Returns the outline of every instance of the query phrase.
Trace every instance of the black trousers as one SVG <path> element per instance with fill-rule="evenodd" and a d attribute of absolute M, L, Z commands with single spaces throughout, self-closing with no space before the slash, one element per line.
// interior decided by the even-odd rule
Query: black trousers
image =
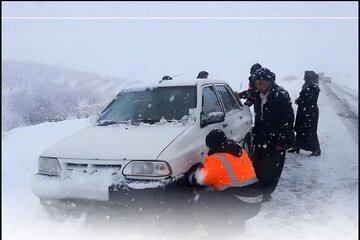
<path fill-rule="evenodd" d="M 244 233 L 246 221 L 255 216 L 260 212 L 261 206 L 261 202 L 253 203 L 247 203 L 240 200 L 232 194 L 233 192 L 242 196 L 246 196 L 249 194 L 240 194 L 240 192 L 233 189 L 235 191 L 209 191 L 203 190 L 202 192 L 198 192 L 197 199 L 194 204 L 194 212 L 207 233 L 207 239 L 228 240 L 234 239 L 233 235 Z M 255 190 L 259 195 L 259 190 Z M 254 196 L 254 193 L 250 194 Z"/>
<path fill-rule="evenodd" d="M 269 195 L 275 190 L 281 175 L 283 168 L 285 159 L 286 151 L 280 151 L 268 152 L 260 150 L 256 151 L 256 149 L 252 156 L 253 166 L 255 171 L 261 187 L 263 191 L 264 195 Z"/>

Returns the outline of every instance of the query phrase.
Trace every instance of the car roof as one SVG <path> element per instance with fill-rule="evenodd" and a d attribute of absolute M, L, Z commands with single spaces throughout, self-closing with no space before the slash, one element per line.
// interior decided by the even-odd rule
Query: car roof
<path fill-rule="evenodd" d="M 126 91 L 140 91 L 149 88 L 165 87 L 186 86 L 193 86 L 211 84 L 228 84 L 227 82 L 223 80 L 207 79 L 194 79 L 190 80 L 183 80 L 179 81 L 175 80 L 164 80 L 160 82 L 156 83 L 152 83 L 144 82 L 138 83 L 124 87 L 121 92 Z"/>

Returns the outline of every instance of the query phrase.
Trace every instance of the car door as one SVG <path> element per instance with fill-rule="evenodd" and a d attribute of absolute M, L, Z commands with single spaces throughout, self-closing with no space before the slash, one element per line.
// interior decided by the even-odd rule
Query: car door
<path fill-rule="evenodd" d="M 235 95 L 229 86 L 225 84 L 215 84 L 215 88 L 217 91 L 225 110 L 225 120 L 223 126 L 228 137 L 237 141 L 241 141 L 245 136 L 247 132 L 251 129 L 251 114 L 248 108 L 246 108 L 236 99 Z"/>
<path fill-rule="evenodd" d="M 205 116 L 206 116 L 211 113 L 216 113 L 220 112 L 224 114 L 225 116 L 225 113 L 223 105 L 220 99 L 220 97 L 216 91 L 214 86 L 212 85 L 204 85 L 202 89 L 202 108 L 201 110 Z M 219 129 L 223 130 L 226 134 L 228 134 L 225 129 L 227 125 L 223 122 L 219 122 L 221 123 L 217 123 L 211 124 L 205 127 L 204 128 L 209 132 L 213 129 Z"/>
<path fill-rule="evenodd" d="M 199 107 L 201 112 L 205 115 L 215 112 L 220 112 L 225 114 L 222 104 L 213 84 L 205 84 L 200 87 L 199 98 L 201 99 Z M 192 144 L 195 144 L 199 146 L 199 156 L 200 161 L 204 163 L 204 161 L 207 155 L 208 149 L 205 145 L 205 139 L 211 130 L 215 129 L 219 129 L 224 130 L 224 122 L 220 122 L 207 125 L 202 127 L 199 120 L 199 125 L 197 129 L 198 131 L 194 137 L 194 141 L 200 141 L 197 143 L 193 142 Z"/>

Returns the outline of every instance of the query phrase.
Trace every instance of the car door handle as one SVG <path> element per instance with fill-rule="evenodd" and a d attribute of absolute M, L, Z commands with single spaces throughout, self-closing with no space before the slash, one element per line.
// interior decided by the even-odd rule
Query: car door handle
<path fill-rule="evenodd" d="M 223 124 L 223 126 L 224 128 L 228 126 L 227 122 L 226 124 Z"/>

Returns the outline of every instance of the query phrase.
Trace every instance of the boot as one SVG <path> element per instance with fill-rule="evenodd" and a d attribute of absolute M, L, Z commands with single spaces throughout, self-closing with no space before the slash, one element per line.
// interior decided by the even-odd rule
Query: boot
<path fill-rule="evenodd" d="M 261 202 L 266 202 L 270 201 L 272 197 L 271 198 L 271 194 L 265 193 L 263 194 L 263 198 Z"/>
<path fill-rule="evenodd" d="M 314 151 L 309 155 L 309 157 L 314 156 L 320 156 L 321 154 L 321 150 L 319 149 Z"/>
<path fill-rule="evenodd" d="M 295 153 L 296 151 L 297 155 L 300 151 L 300 148 L 298 147 L 294 147 L 290 149 L 286 152 L 293 153 Z"/>

